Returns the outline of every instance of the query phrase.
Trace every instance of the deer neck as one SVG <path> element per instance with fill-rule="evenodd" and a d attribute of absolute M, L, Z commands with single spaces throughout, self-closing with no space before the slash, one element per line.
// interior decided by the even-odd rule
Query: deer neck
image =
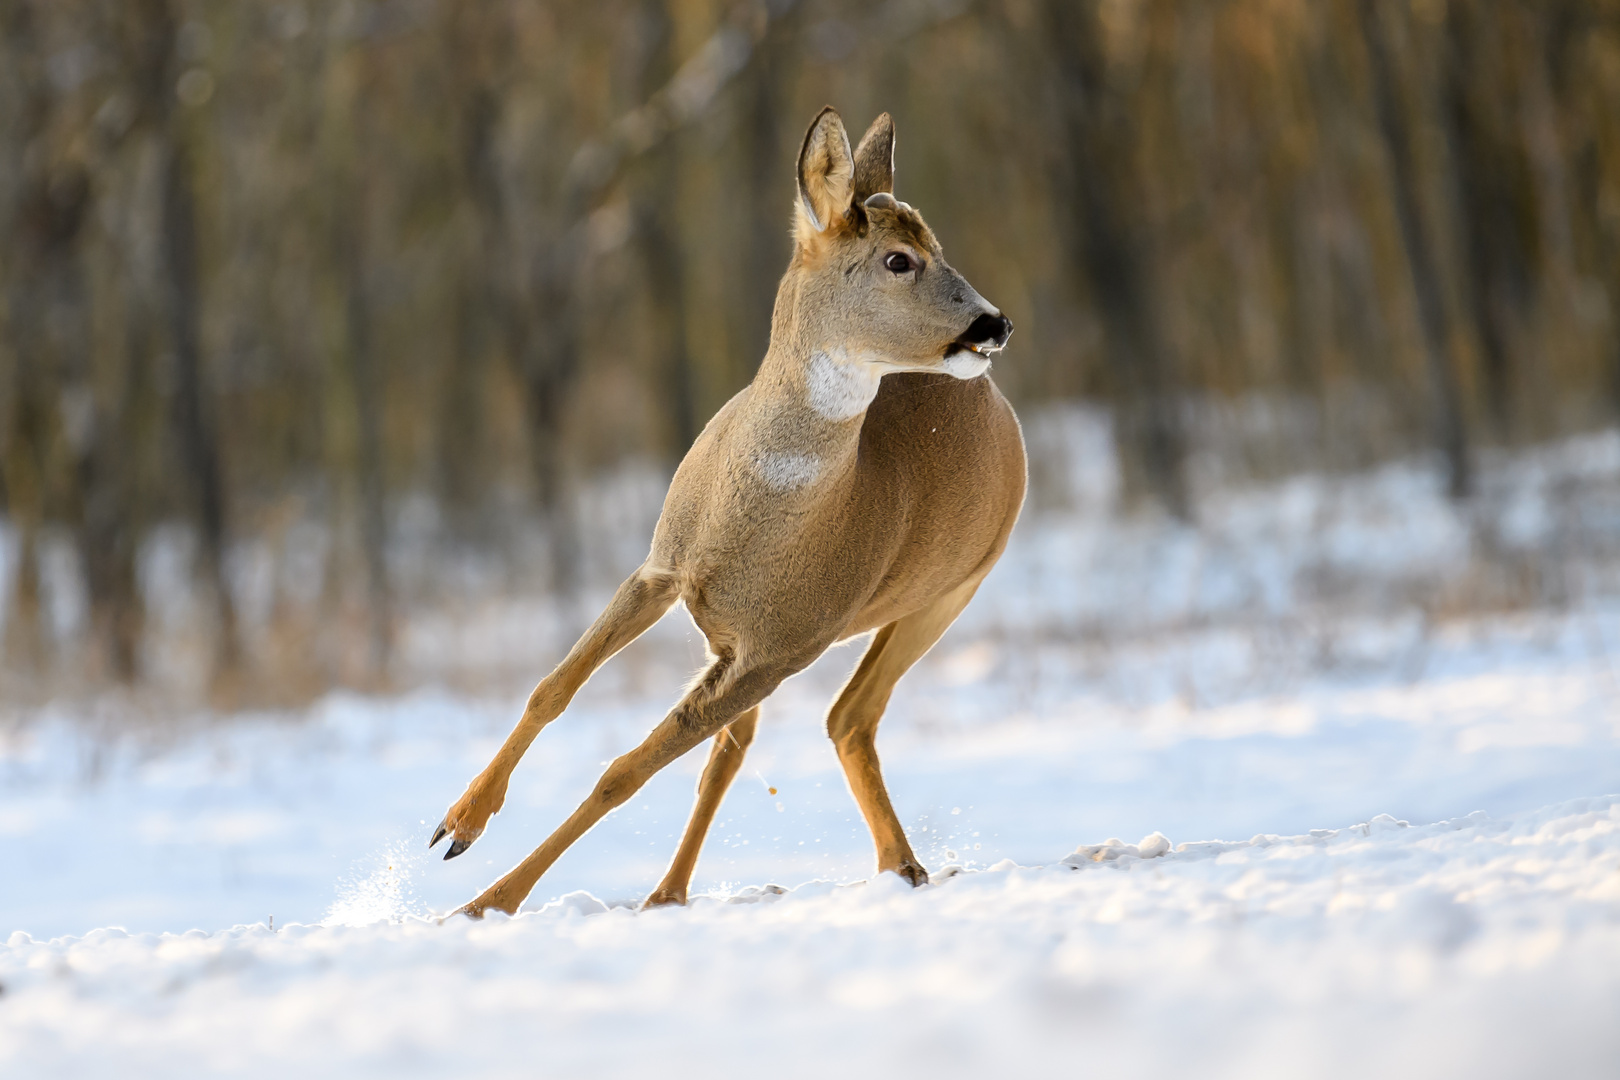
<path fill-rule="evenodd" d="M 777 491 L 809 493 L 813 489 L 825 489 L 851 474 L 856 457 L 866 409 L 876 396 L 883 369 L 879 359 L 848 348 L 818 331 L 811 320 L 797 319 L 791 305 L 779 300 L 770 347 L 752 386 L 744 431 L 755 470 Z"/>
<path fill-rule="evenodd" d="M 752 466 L 772 489 L 783 493 L 809 494 L 849 475 L 856 458 L 865 411 L 877 392 L 881 372 L 833 345 L 820 343 L 800 349 L 780 350 L 773 346 L 752 386 L 743 432 Z"/>

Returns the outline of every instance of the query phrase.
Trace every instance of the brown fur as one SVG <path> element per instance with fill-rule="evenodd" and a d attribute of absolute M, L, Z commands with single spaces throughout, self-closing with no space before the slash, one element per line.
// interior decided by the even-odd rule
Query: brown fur
<path fill-rule="evenodd" d="M 927 881 L 886 794 L 875 750 L 875 731 L 894 684 L 947 630 L 1001 553 L 1023 500 L 1025 478 L 1024 444 L 1012 410 L 961 339 L 976 318 L 1000 315 L 950 267 L 920 215 L 890 197 L 894 132 L 887 115 L 878 118 L 853 157 L 838 115 L 828 108 L 813 122 L 800 155 L 795 254 L 775 302 L 770 347 L 755 379 L 712 418 L 676 472 L 646 562 L 622 585 L 602 616 L 531 696 L 521 720 L 495 758 L 451 808 L 439 831 L 454 836 L 453 853 L 466 849 L 502 804 L 511 772 L 538 732 L 561 712 L 593 670 L 681 601 L 710 644 L 712 661 L 679 703 L 640 746 L 611 763 L 591 795 L 539 849 L 461 910 L 475 916 L 492 907 L 514 913 L 547 867 L 597 820 L 630 797 L 651 775 L 707 738 L 715 739 L 690 823 L 671 868 L 647 903 L 683 903 L 705 832 L 753 737 L 760 701 L 836 642 L 875 629 L 870 647 L 829 712 L 828 729 L 876 845 L 879 871 L 893 870 L 917 885 Z M 897 251 L 915 260 L 915 272 L 896 275 L 885 262 Z"/>

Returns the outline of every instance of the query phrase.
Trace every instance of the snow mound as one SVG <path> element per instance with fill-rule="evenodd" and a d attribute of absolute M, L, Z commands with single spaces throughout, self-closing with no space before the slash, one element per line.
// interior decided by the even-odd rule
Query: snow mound
<path fill-rule="evenodd" d="M 214 933 L 129 934 L 117 928 L 43 941 L 15 932 L 0 950 L 0 1074 L 8 1076 L 550 1076 L 715 1075 L 766 1072 L 774 1076 L 870 1075 L 896 1068 L 962 1076 L 1018 1075 L 1034 1070 L 1146 1076 L 1610 1077 L 1620 1046 L 1620 797 L 1604 795 L 1502 819 L 1480 814 L 1415 827 L 1384 815 L 1347 828 L 1174 845 L 1157 832 L 1134 846 L 1110 839 L 1050 865 L 960 869 L 917 891 L 886 874 L 869 883 L 757 887 L 645 913 L 577 892 L 509 919 L 383 917 L 362 925 L 240 926 Z"/>
<path fill-rule="evenodd" d="M 1062 860 L 1065 864 L 1076 867 L 1092 862 L 1113 862 L 1123 858 L 1152 859 L 1165 854 L 1172 849 L 1171 841 L 1161 833 L 1154 832 L 1135 845 L 1129 845 L 1116 838 L 1111 838 L 1098 845 L 1083 845 Z"/>

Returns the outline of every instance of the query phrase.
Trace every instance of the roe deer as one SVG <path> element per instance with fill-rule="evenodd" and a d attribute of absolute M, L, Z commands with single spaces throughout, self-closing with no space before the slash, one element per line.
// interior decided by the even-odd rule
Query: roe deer
<path fill-rule="evenodd" d="M 620 586 L 607 609 L 530 696 L 521 720 L 491 762 L 451 807 L 429 844 L 451 835 L 447 859 L 466 851 L 503 803 L 511 773 L 540 730 L 557 717 L 596 668 L 655 623 L 679 599 L 707 641 L 711 659 L 692 687 L 640 745 L 611 763 L 587 799 L 539 848 L 460 911 L 476 917 L 493 908 L 513 914 L 544 873 L 567 848 L 658 771 L 706 739 L 715 739 L 692 814 L 672 865 L 646 904 L 683 903 L 704 837 L 754 735 L 762 699 L 838 641 L 876 630 L 867 650 L 830 710 L 826 726 L 874 841 L 879 871 L 894 871 L 916 886 L 928 882 L 885 791 L 875 747 L 876 728 L 897 680 L 928 651 L 960 613 L 1003 550 L 1024 498 L 1026 465 L 1020 427 L 1009 405 L 987 375 L 991 354 L 1005 346 L 1012 324 L 946 263 L 936 238 L 915 210 L 892 196 L 894 127 L 887 113 L 876 119 L 853 153 L 839 115 L 829 107 L 816 116 L 798 159 L 793 255 L 775 300 L 769 347 L 753 382 L 729 401 L 706 426 L 675 473 L 645 563 Z"/>

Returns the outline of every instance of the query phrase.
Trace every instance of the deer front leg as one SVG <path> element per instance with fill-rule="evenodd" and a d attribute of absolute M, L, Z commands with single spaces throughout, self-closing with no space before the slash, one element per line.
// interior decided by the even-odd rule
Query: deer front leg
<path fill-rule="evenodd" d="M 657 622 L 678 597 L 672 579 L 642 567 L 621 585 L 606 609 L 553 672 L 546 676 L 531 694 L 522 717 L 488 766 L 474 779 L 438 825 L 430 841 L 430 849 L 448 834 L 453 839 L 444 859 L 458 857 L 483 833 L 488 821 L 503 805 L 511 773 L 540 731 L 565 709 L 573 696 L 599 666 Z"/>
<path fill-rule="evenodd" d="M 686 903 L 688 888 L 703 842 L 726 792 L 740 769 L 746 752 L 755 734 L 759 711 L 757 706 L 744 713 L 716 735 L 710 757 L 699 782 L 696 803 L 675 857 L 663 880 L 644 903 L 644 907 Z"/>
<path fill-rule="evenodd" d="M 559 828 L 526 859 L 459 911 L 476 919 L 492 908 L 514 914 L 540 878 L 562 853 L 611 810 L 628 800 L 652 775 L 754 707 L 796 668 L 771 665 L 736 674 L 729 656 L 723 656 L 713 662 L 700 681 L 638 747 L 615 760 L 599 780 L 593 792 Z"/>

